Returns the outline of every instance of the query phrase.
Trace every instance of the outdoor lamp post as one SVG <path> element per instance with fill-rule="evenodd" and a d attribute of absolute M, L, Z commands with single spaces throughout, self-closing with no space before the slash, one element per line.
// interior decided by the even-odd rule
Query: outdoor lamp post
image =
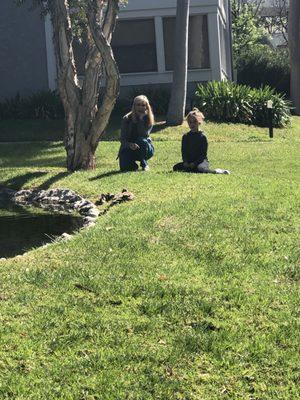
<path fill-rule="evenodd" d="M 269 126 L 269 137 L 272 138 L 273 138 L 273 102 L 272 100 L 268 100 L 267 103 L 268 114 Z"/>

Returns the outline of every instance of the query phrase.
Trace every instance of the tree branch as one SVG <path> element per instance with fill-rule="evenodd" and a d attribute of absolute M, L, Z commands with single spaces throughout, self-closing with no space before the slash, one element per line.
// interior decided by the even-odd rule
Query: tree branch
<path fill-rule="evenodd" d="M 58 86 L 61 99 L 64 107 L 66 118 L 66 133 L 64 139 L 64 143 L 69 157 L 72 157 L 74 151 L 75 133 L 75 127 L 80 96 L 80 92 L 74 58 L 72 43 L 73 40 L 69 10 L 67 0 L 53 0 L 48 3 L 54 31 L 54 46 L 56 54 L 58 74 Z"/>
<path fill-rule="evenodd" d="M 99 90 L 98 90 L 100 74 L 101 74 L 102 60 L 101 54 L 98 48 L 94 43 L 93 37 L 90 41 L 90 46 L 85 65 L 85 74 L 83 82 L 82 91 L 83 103 L 87 103 L 92 104 L 92 108 L 88 112 L 93 118 L 92 114 L 98 111 L 97 105 L 99 94 Z M 98 26 L 102 24 L 102 31 L 109 44 L 111 42 L 112 34 L 114 30 L 118 11 L 118 2 L 109 1 L 106 10 L 104 18 L 102 20 L 105 4 L 104 0 L 95 0 L 90 9 L 90 13 L 93 13 L 94 17 L 93 19 Z M 90 26 L 88 26 L 88 36 L 92 36 Z"/>
<path fill-rule="evenodd" d="M 111 42 L 112 34 L 115 28 L 118 11 L 119 8 L 118 3 L 120 3 L 116 0 L 112 0 L 108 2 L 108 6 L 106 12 L 103 25 L 103 33 L 109 43 Z"/>
<path fill-rule="evenodd" d="M 79 91 L 80 91 L 74 59 L 72 44 L 73 39 L 72 37 L 71 24 L 67 0 L 53 0 L 50 5 L 50 10 L 52 21 L 54 28 L 54 45 L 56 53 L 58 73 L 58 77 L 60 88 L 64 88 L 62 95 L 63 97 L 63 101 L 68 102 L 77 103 L 79 98 Z"/>

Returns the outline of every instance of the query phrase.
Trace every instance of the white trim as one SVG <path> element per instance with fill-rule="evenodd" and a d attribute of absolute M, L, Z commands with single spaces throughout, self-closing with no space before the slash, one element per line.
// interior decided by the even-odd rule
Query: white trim
<path fill-rule="evenodd" d="M 122 10 L 119 14 L 118 18 L 121 20 L 126 19 L 134 19 L 141 18 L 139 19 L 152 18 L 156 16 L 169 17 L 176 16 L 176 8 L 160 8 L 162 9 L 132 10 Z M 197 14 L 208 14 L 213 13 L 217 14 L 218 10 L 217 6 L 199 6 L 190 8 L 190 15 Z"/>
<path fill-rule="evenodd" d="M 225 80 L 229 80 L 229 77 L 227 73 L 223 67 L 221 73 L 222 71 L 222 81 Z"/>
<path fill-rule="evenodd" d="M 48 81 L 48 85 L 50 90 L 55 90 L 57 87 L 57 73 L 55 55 L 53 40 L 53 29 L 51 20 L 49 15 L 45 15 L 45 31 L 46 53 L 47 63 Z"/>
<path fill-rule="evenodd" d="M 121 75 L 121 86 L 128 86 L 141 85 L 156 84 L 173 83 L 173 71 L 166 71 L 168 72 L 158 73 L 156 72 L 124 74 Z M 188 70 L 188 82 L 199 82 L 208 81 L 212 80 L 212 71 L 209 69 L 204 69 L 200 70 L 199 69 L 195 70 Z"/>
<path fill-rule="evenodd" d="M 152 10 L 169 9 L 176 8 L 177 2 L 176 0 L 150 0 L 152 1 L 146 0 L 128 0 L 128 3 L 120 9 L 121 13 L 128 11 L 143 10 L 141 11 Z M 213 6 L 217 7 L 221 1 L 225 0 L 191 0 L 190 4 L 190 8 L 201 6 L 203 7 L 208 6 L 208 7 Z"/>
<path fill-rule="evenodd" d="M 171 84 L 173 81 L 173 75 L 172 71 L 162 73 L 152 72 L 129 73 L 121 75 L 121 87 L 132 86 L 148 85 L 155 84 Z M 212 80 L 212 73 L 210 69 L 197 69 L 193 70 L 189 70 L 187 82 L 206 82 Z M 84 76 L 78 76 L 79 81 L 81 82 Z M 102 81 L 100 86 L 104 86 L 104 82 Z"/>
<path fill-rule="evenodd" d="M 162 17 L 158 16 L 155 16 L 154 21 L 155 19 L 155 30 L 156 46 L 157 60 L 157 64 L 158 72 L 161 73 L 165 71 L 165 58 L 164 43 L 163 24 Z"/>
<path fill-rule="evenodd" d="M 208 30 L 209 50 L 210 64 L 212 72 L 212 80 L 220 81 L 222 79 L 221 70 L 221 57 L 220 38 L 218 14 L 208 14 Z"/>
<path fill-rule="evenodd" d="M 225 6 L 224 1 L 220 1 L 222 2 L 219 5 L 219 13 L 222 18 L 223 25 L 226 25 L 227 23 L 228 16 L 227 13 L 228 7 L 225 8 Z"/>

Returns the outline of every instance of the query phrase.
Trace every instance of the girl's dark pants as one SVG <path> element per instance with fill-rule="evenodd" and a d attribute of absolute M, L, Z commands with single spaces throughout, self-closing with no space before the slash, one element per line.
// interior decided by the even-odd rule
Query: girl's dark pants
<path fill-rule="evenodd" d="M 138 165 L 137 165 L 136 161 L 140 161 L 142 169 L 147 166 L 147 160 L 153 156 L 154 152 L 154 147 L 149 139 L 138 139 L 134 142 L 139 145 L 140 148 L 137 150 L 131 150 L 130 148 L 126 148 L 122 149 L 119 155 L 119 162 L 121 171 L 134 171 L 138 169 Z"/>
<path fill-rule="evenodd" d="M 181 162 L 179 163 L 174 165 L 173 167 L 173 171 L 177 171 L 190 172 L 200 172 L 197 169 L 197 167 L 191 168 L 187 168 L 185 167 L 183 162 Z"/>

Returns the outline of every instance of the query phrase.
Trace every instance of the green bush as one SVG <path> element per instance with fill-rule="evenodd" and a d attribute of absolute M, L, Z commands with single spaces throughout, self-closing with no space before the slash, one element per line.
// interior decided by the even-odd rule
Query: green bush
<path fill-rule="evenodd" d="M 0 104 L 0 118 L 3 119 L 60 119 L 64 118 L 64 112 L 62 104 L 60 99 L 58 95 L 55 91 L 41 91 L 37 93 L 27 97 L 22 97 L 18 94 L 13 98 L 7 99 Z"/>
<path fill-rule="evenodd" d="M 143 89 L 143 92 L 141 93 L 141 91 L 134 89 L 132 93 L 133 97 L 132 98 L 136 96 L 137 95 L 141 94 L 145 95 L 149 100 L 155 115 L 165 115 L 167 114 L 170 98 L 170 89 L 162 87 L 155 87 L 151 88 L 150 86 L 148 87 Z"/>
<path fill-rule="evenodd" d="M 290 92 L 290 73 L 289 56 L 287 50 L 275 50 L 271 49 L 267 46 L 257 46 L 250 50 L 252 51 L 243 52 L 237 61 L 237 81 L 239 84 L 243 84 L 258 88 L 267 85 L 273 88 L 278 92 L 285 93 L 289 98 Z"/>
<path fill-rule="evenodd" d="M 252 99 L 251 103 L 253 110 L 253 116 L 252 123 L 259 126 L 264 126 L 268 125 L 268 113 L 267 109 L 266 104 L 268 100 L 273 100 L 273 123 L 275 127 L 282 127 L 287 125 L 290 121 L 290 109 L 291 105 L 289 101 L 285 100 L 284 95 L 276 93 L 274 89 L 267 86 L 261 88 L 257 89 L 251 89 L 251 93 Z"/>
<path fill-rule="evenodd" d="M 206 84 L 199 84 L 197 87 L 195 104 L 205 115 L 207 119 L 215 121 L 253 124 L 261 126 L 268 126 L 268 117 L 266 104 L 267 100 L 273 100 L 274 127 L 282 127 L 288 124 L 290 120 L 290 105 L 282 94 L 277 94 L 273 88 L 265 87 L 258 89 L 243 85 L 239 85 L 229 81 L 218 82 L 214 81 Z"/>
<path fill-rule="evenodd" d="M 122 100 L 122 105 L 126 113 L 131 110 L 133 98 L 139 95 L 144 95 L 148 98 L 152 108 L 155 115 L 165 115 L 167 114 L 170 97 L 170 89 L 162 87 L 156 87 L 144 86 L 142 87 L 136 87 L 131 90 L 129 95 L 126 99 Z M 126 106 L 126 111 L 125 109 Z"/>

